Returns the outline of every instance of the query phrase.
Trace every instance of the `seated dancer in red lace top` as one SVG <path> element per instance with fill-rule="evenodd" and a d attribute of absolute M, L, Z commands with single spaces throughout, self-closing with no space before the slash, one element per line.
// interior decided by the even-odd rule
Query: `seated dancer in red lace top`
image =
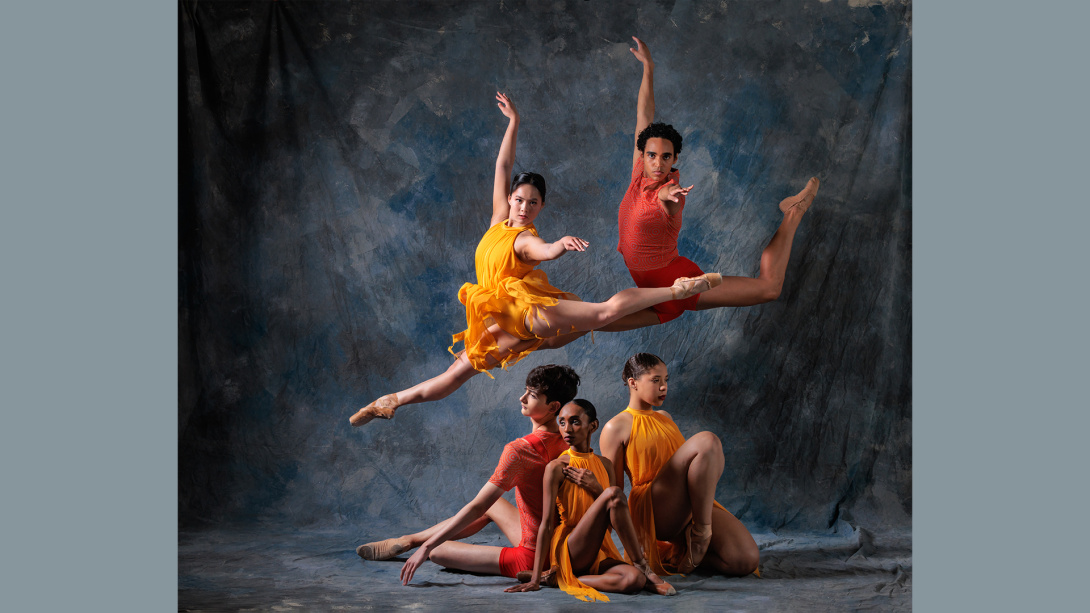
<path fill-rule="evenodd" d="M 493 475 L 474 498 L 454 516 L 418 533 L 359 546 L 357 553 L 367 560 L 386 560 L 413 548 L 420 547 L 403 566 L 400 577 L 406 586 L 420 566 L 427 559 L 446 567 L 482 573 L 515 577 L 518 572 L 532 569 L 542 509 L 542 485 L 545 466 L 568 448 L 558 429 L 556 418 L 560 408 L 576 396 L 579 377 L 569 366 L 547 365 L 534 368 L 527 376 L 525 391 L 520 399 L 522 414 L 531 420 L 532 432 L 507 444 Z M 474 534 L 493 520 L 515 547 L 497 547 L 461 543 L 456 540 Z M 500 496 L 512 487 L 516 489 L 517 509 Z"/>

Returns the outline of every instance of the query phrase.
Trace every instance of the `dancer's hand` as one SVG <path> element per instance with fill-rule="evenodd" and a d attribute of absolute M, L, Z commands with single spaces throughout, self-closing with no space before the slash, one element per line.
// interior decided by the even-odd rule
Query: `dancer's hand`
<path fill-rule="evenodd" d="M 637 48 L 635 49 L 630 48 L 630 50 L 637 59 L 642 63 L 649 64 L 653 67 L 654 64 L 651 57 L 651 53 L 645 43 L 633 35 L 632 39 L 637 43 Z"/>
<path fill-rule="evenodd" d="M 581 487 L 591 492 L 596 499 L 604 490 L 600 483 L 597 480 L 594 474 L 590 469 L 580 468 L 575 468 L 568 465 L 563 468 L 564 477 L 576 485 Z"/>
<path fill-rule="evenodd" d="M 422 546 L 408 559 L 401 570 L 400 577 L 402 581 L 403 585 L 408 585 L 416 571 L 427 559 L 430 552 L 425 546 Z"/>
<path fill-rule="evenodd" d="M 554 245 L 558 244 L 562 246 L 565 251 L 585 251 L 589 244 L 590 243 L 578 237 L 566 236 L 558 240 Z"/>
<path fill-rule="evenodd" d="M 539 591 L 541 588 L 539 581 L 533 581 L 526 583 L 522 583 L 508 588 L 503 591 L 510 593 L 524 592 Z"/>
<path fill-rule="evenodd" d="M 513 102 L 505 93 L 497 92 L 496 98 L 498 101 L 497 105 L 503 114 L 511 120 L 518 120 L 519 116 L 518 112 Z"/>
<path fill-rule="evenodd" d="M 693 184 L 686 188 L 682 188 L 678 183 L 670 182 L 663 186 L 658 192 L 658 198 L 663 202 L 670 202 L 679 203 L 679 196 L 686 196 L 694 186 Z"/>

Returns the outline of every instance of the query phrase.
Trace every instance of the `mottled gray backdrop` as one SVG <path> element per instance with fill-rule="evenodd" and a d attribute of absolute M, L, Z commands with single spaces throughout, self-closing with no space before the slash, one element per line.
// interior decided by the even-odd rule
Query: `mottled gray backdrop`
<path fill-rule="evenodd" d="M 677 1 L 639 2 L 486 2 L 182 3 L 180 11 L 180 435 L 179 514 L 182 529 L 245 524 L 360 529 L 370 525 L 423 526 L 454 512 L 486 481 L 505 442 L 528 431 L 516 403 L 527 371 L 540 363 L 569 363 L 584 377 L 580 393 L 598 406 L 604 421 L 626 407 L 619 370 L 635 351 L 656 352 L 669 363 L 672 386 L 666 406 L 686 435 L 708 429 L 722 437 L 727 459 L 717 498 L 756 532 L 904 531 L 911 528 L 911 5 L 891 0 Z M 679 250 L 706 270 L 755 276 L 759 255 L 782 218 L 775 205 L 815 175 L 823 181 L 817 200 L 798 231 L 782 297 L 767 306 L 689 313 L 667 325 L 626 333 L 596 333 L 559 350 L 536 353 L 493 380 L 481 375 L 443 401 L 401 409 L 394 420 L 351 429 L 346 419 L 362 405 L 446 369 L 451 335 L 466 327 L 457 288 L 474 279 L 473 250 L 488 224 L 494 159 L 507 122 L 493 101 L 497 89 L 511 94 L 522 114 L 516 169 L 543 173 L 550 191 L 537 225 L 546 240 L 572 233 L 590 241 L 590 249 L 541 266 L 555 286 L 598 302 L 632 283 L 616 250 L 616 207 L 627 185 L 641 65 L 628 51 L 633 34 L 647 41 L 656 63 L 656 119 L 674 124 L 686 139 L 679 163 L 683 182 L 697 185 L 688 200 Z"/>

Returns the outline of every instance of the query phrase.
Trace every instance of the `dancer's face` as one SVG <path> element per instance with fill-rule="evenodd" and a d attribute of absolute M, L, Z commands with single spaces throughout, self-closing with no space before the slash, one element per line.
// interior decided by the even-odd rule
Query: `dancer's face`
<path fill-rule="evenodd" d="M 597 420 L 589 421 L 583 408 L 575 403 L 569 403 L 562 408 L 558 417 L 559 429 L 566 443 L 578 451 L 586 451 L 589 447 L 589 439 L 598 426 Z"/>
<path fill-rule="evenodd" d="M 547 417 L 551 412 L 555 411 L 557 403 L 549 402 L 545 394 L 539 393 L 527 387 L 524 393 L 520 398 L 521 411 L 524 416 L 540 420 Z"/>
<path fill-rule="evenodd" d="M 669 139 L 654 137 L 646 141 L 642 157 L 644 168 L 644 177 L 658 180 L 666 177 L 677 160 L 674 151 L 673 143 Z"/>
<path fill-rule="evenodd" d="M 525 183 L 518 186 L 510 195 L 509 200 L 510 207 L 509 214 L 509 226 L 514 227 L 524 227 L 534 222 L 543 205 L 543 200 L 538 189 L 531 184 Z"/>
<path fill-rule="evenodd" d="M 638 377 L 628 379 L 630 387 L 640 401 L 657 408 L 665 402 L 668 386 L 668 372 L 665 364 L 660 363 Z"/>

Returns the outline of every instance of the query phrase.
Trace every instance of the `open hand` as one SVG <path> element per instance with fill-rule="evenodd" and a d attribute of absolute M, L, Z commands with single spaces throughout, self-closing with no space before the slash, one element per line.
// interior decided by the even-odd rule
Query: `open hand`
<path fill-rule="evenodd" d="M 635 49 L 630 48 L 630 50 L 637 59 L 642 63 L 647 64 L 649 63 L 653 65 L 650 52 L 645 43 L 633 35 L 632 39 L 637 43 L 637 48 Z"/>
<path fill-rule="evenodd" d="M 671 201 L 676 203 L 679 202 L 679 196 L 683 196 L 687 195 L 694 185 L 684 188 L 676 183 L 671 182 L 665 185 L 659 190 L 658 195 L 659 199 L 664 202 Z"/>
<path fill-rule="evenodd" d="M 400 575 L 403 585 L 408 585 L 416 571 L 428 557 L 428 553 L 425 547 L 420 547 L 406 562 L 401 570 Z"/>
<path fill-rule="evenodd" d="M 585 251 L 589 244 L 590 243 L 580 238 L 570 236 L 566 236 L 556 241 L 563 246 L 566 251 Z"/>
<path fill-rule="evenodd" d="M 591 470 L 584 468 L 575 468 L 568 465 L 563 468 L 563 472 L 565 479 L 593 493 L 598 493 L 602 491 L 602 487 Z"/>
<path fill-rule="evenodd" d="M 518 112 L 513 102 L 506 94 L 497 91 L 496 98 L 498 101 L 497 105 L 503 114 L 510 119 L 515 120 L 519 118 Z"/>
<path fill-rule="evenodd" d="M 532 582 L 523 583 L 510 587 L 504 590 L 505 592 L 510 593 L 538 591 L 542 588 L 539 583 L 535 581 L 530 581 Z"/>

